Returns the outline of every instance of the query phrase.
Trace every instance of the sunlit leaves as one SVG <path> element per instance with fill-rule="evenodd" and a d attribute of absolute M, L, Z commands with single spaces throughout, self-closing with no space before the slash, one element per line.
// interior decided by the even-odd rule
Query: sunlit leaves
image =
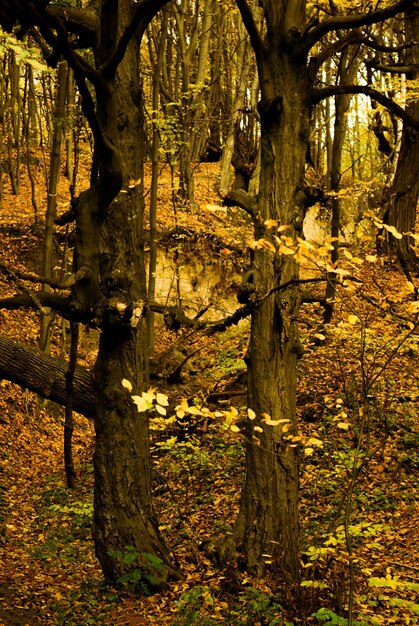
<path fill-rule="evenodd" d="M 149 390 L 141 393 L 141 395 L 132 395 L 131 397 L 139 412 L 141 413 L 147 411 L 154 410 L 161 415 L 165 416 L 167 412 L 165 407 L 169 406 L 168 397 L 164 394 L 160 393 L 156 393 L 154 389 L 150 388 Z M 131 382 L 124 378 L 121 383 L 124 389 L 131 393 L 133 389 Z"/>
<path fill-rule="evenodd" d="M 144 412 L 152 408 L 152 405 L 148 402 L 142 396 L 134 395 L 133 394 L 132 399 L 134 403 L 137 407 L 138 412 Z"/>
<path fill-rule="evenodd" d="M 387 230 L 390 233 L 397 239 L 402 239 L 403 237 L 402 233 L 398 232 L 394 226 L 383 224 L 383 228 Z"/>
<path fill-rule="evenodd" d="M 251 420 L 257 419 L 256 418 L 256 413 L 250 408 L 247 409 L 248 418 Z"/>
<path fill-rule="evenodd" d="M 132 392 L 133 388 L 131 382 L 128 380 L 127 379 L 123 379 L 122 381 L 122 385 L 126 390 L 127 388 L 128 392 Z"/>

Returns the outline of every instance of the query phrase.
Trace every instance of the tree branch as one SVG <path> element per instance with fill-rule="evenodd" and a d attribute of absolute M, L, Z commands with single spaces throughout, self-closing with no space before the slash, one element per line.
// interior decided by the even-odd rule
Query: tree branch
<path fill-rule="evenodd" d="M 367 67 L 378 70 L 384 72 L 394 74 L 408 74 L 412 72 L 414 66 L 401 64 L 395 65 L 388 65 L 378 62 L 373 61 L 375 60 L 368 60 L 366 63 Z"/>
<path fill-rule="evenodd" d="M 388 97 L 376 90 L 366 85 L 341 85 L 337 86 L 331 86 L 323 88 L 313 89 L 311 93 L 311 104 L 317 104 L 324 99 L 333 96 L 345 94 L 363 94 L 368 96 L 389 110 L 401 119 L 407 124 L 416 130 L 419 130 L 419 120 L 415 119 L 410 115 L 401 107 Z"/>
<path fill-rule="evenodd" d="M 68 365 L 64 360 L 58 359 L 19 344 L 4 336 L 0 336 L 0 378 L 8 380 L 34 392 L 44 398 L 49 399 L 63 406 L 65 405 L 67 397 L 66 388 L 66 373 L 68 369 Z M 73 407 L 75 411 L 91 419 L 95 417 L 98 400 L 93 381 L 92 375 L 87 369 L 76 365 L 74 376 L 74 388 Z"/>
<path fill-rule="evenodd" d="M 249 35 L 252 47 L 256 55 L 256 59 L 260 59 L 263 55 L 265 51 L 265 46 L 258 29 L 254 17 L 247 1 L 248 0 L 236 0 L 236 3 L 241 15 L 245 27 Z"/>
<path fill-rule="evenodd" d="M 125 54 L 128 45 L 132 37 L 136 34 L 141 39 L 148 25 L 152 19 L 158 12 L 162 8 L 172 0 L 142 0 L 136 7 L 132 20 L 126 27 L 117 44 L 115 51 L 102 66 L 100 69 L 102 74 L 105 78 L 114 76 L 118 66 L 121 62 Z"/>
<path fill-rule="evenodd" d="M 413 42 L 407 42 L 399 46 L 388 46 L 380 44 L 372 38 L 363 38 L 362 43 L 368 47 L 378 52 L 389 53 L 393 53 L 400 52 L 409 48 L 416 44 Z"/>
<path fill-rule="evenodd" d="M 223 199 L 224 205 L 230 207 L 234 206 L 238 206 L 251 216 L 254 221 L 256 218 L 255 205 L 256 207 L 256 198 L 248 193 L 242 189 L 237 189 L 229 192 Z"/>
<path fill-rule="evenodd" d="M 0 299 L 0 309 L 14 310 L 22 308 L 37 309 L 44 307 L 49 307 L 59 313 L 64 317 L 68 319 L 72 317 L 68 298 L 51 292 L 35 292 L 8 297 Z"/>
<path fill-rule="evenodd" d="M 367 13 L 354 14 L 350 15 L 340 15 L 325 20 L 307 32 L 303 41 L 295 46 L 295 51 L 297 55 L 307 55 L 312 47 L 326 34 L 333 31 L 357 28 L 385 21 L 403 11 L 407 8 L 412 6 L 412 0 L 401 0 L 388 7 Z"/>
<path fill-rule="evenodd" d="M 361 39 L 361 32 L 357 29 L 353 29 L 345 35 L 341 37 L 337 40 L 324 48 L 319 54 L 310 58 L 310 69 L 315 66 L 316 72 L 324 62 L 334 54 L 344 49 L 348 46 L 354 43 L 358 43 Z"/>
<path fill-rule="evenodd" d="M 49 5 L 46 9 L 47 14 L 53 18 L 59 18 L 64 25 L 67 31 L 78 36 L 80 40 L 77 47 L 92 48 L 95 46 L 97 38 L 98 22 L 97 14 L 92 10 L 88 8 L 82 8 L 66 6 Z"/>
<path fill-rule="evenodd" d="M 18 270 L 11 270 L 4 263 L 0 262 L 0 271 L 13 278 L 39 284 L 46 284 L 53 288 L 63 290 L 68 289 L 74 284 L 75 280 L 74 274 L 69 274 L 66 280 L 59 282 L 53 280 L 46 277 L 41 276 L 33 274 L 22 272 Z"/>

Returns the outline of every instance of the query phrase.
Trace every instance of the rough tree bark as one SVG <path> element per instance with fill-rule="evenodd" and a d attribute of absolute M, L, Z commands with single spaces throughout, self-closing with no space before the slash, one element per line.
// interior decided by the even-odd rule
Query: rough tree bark
<path fill-rule="evenodd" d="M 15 383 L 59 404 L 66 405 L 66 373 L 68 369 L 68 363 L 17 343 L 7 337 L 0 336 L 0 377 Z M 77 365 L 74 377 L 74 388 L 73 407 L 75 411 L 91 419 L 95 418 L 98 399 L 92 374 L 85 368 Z"/>
<path fill-rule="evenodd" d="M 150 20 L 168 1 L 101 0 L 98 4 L 98 22 L 94 43 L 96 68 L 91 67 L 72 50 L 64 23 L 68 24 L 67 13 L 62 20 L 56 6 L 50 14 L 42 2 L 33 2 L 29 25 L 26 4 L 17 0 L 12 4 L 16 11 L 16 18 L 23 27 L 37 26 L 56 58 L 63 54 L 72 69 L 82 98 L 82 107 L 94 135 L 94 163 L 90 188 L 81 194 L 73 206 L 76 228 L 74 267 L 75 280 L 70 301 L 70 316 L 95 324 L 101 329 L 99 351 L 94 371 L 94 382 L 97 401 L 95 416 L 96 439 L 95 452 L 94 540 L 96 552 L 106 579 L 113 583 L 127 581 L 136 584 L 140 590 L 148 591 L 163 587 L 169 578 L 179 575 L 159 531 L 152 503 L 148 421 L 147 413 L 139 414 L 130 396 L 122 386 L 122 379 L 129 379 L 137 393 L 147 386 L 148 368 L 143 310 L 146 297 L 146 286 L 144 260 L 142 178 L 143 152 L 143 121 L 141 115 L 141 90 L 139 82 L 139 46 L 142 35 Z M 95 101 L 87 87 L 88 80 L 95 90 Z M 83 11 L 75 11 L 74 20 L 83 19 Z M 0 2 L 0 21 L 5 14 Z"/>
<path fill-rule="evenodd" d="M 387 221 L 389 225 L 394 226 L 399 233 L 415 232 L 417 206 L 419 198 L 419 131 L 404 123 L 402 134 L 401 145 L 395 174 L 390 192 L 390 199 L 388 205 Z M 417 9 L 412 8 L 405 13 L 406 35 L 406 42 L 415 42 L 412 46 L 407 48 L 405 62 L 409 71 L 407 77 L 413 81 L 419 79 L 419 15 Z M 389 235 L 390 246 L 396 253 L 402 267 L 410 280 L 411 273 L 417 273 L 419 269 L 419 261 L 412 247 L 416 244 L 410 236 L 404 236 L 401 240 Z M 415 120 L 419 121 L 419 100 L 416 96 L 408 103 L 406 110 Z"/>
<path fill-rule="evenodd" d="M 265 565 L 263 554 L 274 569 L 289 582 L 296 582 L 299 576 L 298 477 L 298 452 L 286 438 L 296 431 L 296 367 L 299 350 L 298 330 L 296 321 L 299 305 L 298 288 L 291 287 L 280 294 L 272 294 L 258 306 L 251 319 L 251 337 L 248 356 L 248 404 L 257 416 L 254 420 L 248 420 L 246 434 L 246 476 L 241 499 L 240 509 L 233 533 L 220 547 L 219 554 L 224 558 L 238 553 L 248 569 L 263 572 Z M 262 40 L 246 2 L 237 2 L 255 50 L 261 87 L 259 109 L 261 124 L 261 174 L 259 195 L 254 198 L 248 197 L 249 206 L 243 208 L 253 213 L 256 239 L 264 238 L 274 243 L 274 229 L 263 224 L 268 219 L 291 225 L 286 234 L 292 237 L 295 233 L 294 222 L 302 209 L 299 198 L 304 185 L 304 171 L 309 115 L 306 57 L 292 57 L 290 31 L 291 26 L 302 30 L 305 17 L 305 2 L 300 0 L 287 7 L 285 2 L 263 2 L 266 22 L 266 40 Z M 256 249 L 249 279 L 256 298 L 290 280 L 298 280 L 298 267 L 292 256 L 274 254 L 263 247 Z M 271 426 L 265 424 L 266 413 L 274 421 L 289 420 L 292 426 L 286 437 L 282 430 L 283 424 Z M 262 428 L 263 432 L 256 431 L 254 426 Z"/>
<path fill-rule="evenodd" d="M 254 260 L 243 293 L 253 291 L 257 298 L 266 295 L 252 315 L 250 344 L 248 358 L 248 404 L 253 411 L 247 423 L 246 436 L 246 473 L 238 517 L 232 534 L 219 544 L 217 553 L 221 560 L 239 556 L 246 568 L 259 572 L 265 569 L 264 554 L 270 566 L 286 584 L 298 583 L 300 574 L 298 508 L 298 452 L 288 437 L 296 432 L 296 368 L 300 347 L 297 322 L 300 298 L 297 285 L 299 268 L 293 256 L 280 253 L 273 220 L 282 225 L 290 225 L 285 234 L 292 238 L 300 232 L 307 197 L 304 192 L 304 174 L 309 132 L 310 107 L 316 100 L 312 83 L 316 80 L 316 73 L 307 61 L 310 50 L 326 33 L 344 28 L 349 29 L 384 20 L 405 8 L 409 1 L 403 0 L 376 12 L 339 16 L 306 27 L 306 0 L 260 0 L 258 4 L 264 10 L 264 30 L 260 34 L 248 0 L 236 0 L 255 52 L 259 76 L 261 95 L 259 110 L 261 122 L 261 169 L 260 192 L 255 198 L 242 192 L 228 195 L 253 216 L 256 240 L 263 239 L 269 242 L 255 248 Z M 285 433 L 282 429 L 281 419 L 292 427 Z M 331 88 L 322 92 L 330 96 L 340 92 Z M 274 290 L 289 281 L 293 282 L 287 289 Z M 275 254 L 266 248 L 276 248 Z"/>

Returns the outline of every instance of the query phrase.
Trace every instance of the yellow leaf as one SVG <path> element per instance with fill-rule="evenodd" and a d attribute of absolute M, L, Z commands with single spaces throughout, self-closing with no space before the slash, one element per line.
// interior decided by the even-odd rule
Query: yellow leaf
<path fill-rule="evenodd" d="M 143 412 L 147 410 L 148 410 L 149 406 L 148 402 L 142 397 L 140 396 L 132 396 L 132 399 L 134 403 L 137 407 L 138 412 Z"/>
<path fill-rule="evenodd" d="M 306 447 L 308 448 L 304 448 L 304 454 L 308 456 L 314 453 L 314 448 L 310 447 Z"/>
<path fill-rule="evenodd" d="M 288 423 L 284 424 L 282 428 L 282 432 L 284 433 L 288 432 L 291 428 L 291 423 Z"/>
<path fill-rule="evenodd" d="M 165 394 L 159 393 L 157 393 L 156 398 L 157 403 L 162 406 L 167 406 L 169 405 L 168 398 Z"/>
<path fill-rule="evenodd" d="M 278 225 L 278 220 L 271 219 L 267 219 L 266 221 L 265 219 L 264 225 L 268 228 L 277 227 Z"/>
<path fill-rule="evenodd" d="M 131 180 L 129 183 L 129 188 L 132 189 L 134 188 L 141 183 L 141 178 L 140 178 L 136 180 Z"/>
<path fill-rule="evenodd" d="M 142 395 L 143 399 L 147 401 L 148 402 L 153 402 L 156 398 L 156 397 L 153 391 L 151 389 L 146 392 L 143 392 Z"/>
<path fill-rule="evenodd" d="M 375 255 L 366 255 L 366 260 L 371 263 L 375 263 L 377 260 L 377 256 Z"/>
<path fill-rule="evenodd" d="M 256 417 L 256 415 L 254 411 L 250 408 L 248 408 L 247 412 L 249 420 L 254 420 Z"/>
<path fill-rule="evenodd" d="M 307 443 L 313 446 L 318 447 L 323 447 L 323 441 L 319 439 L 315 438 L 309 438 Z"/>
<path fill-rule="evenodd" d="M 336 269 L 331 268 L 327 268 L 330 273 L 334 273 L 342 276 L 346 276 L 350 275 L 350 272 L 347 270 L 340 268 L 334 268 Z"/>
<path fill-rule="evenodd" d="M 344 430 L 348 430 L 350 426 L 351 425 L 346 422 L 339 422 L 337 425 L 338 428 Z"/>
<path fill-rule="evenodd" d="M 314 248 L 314 247 L 311 243 L 306 240 L 300 239 L 302 238 L 297 237 L 298 242 L 300 246 L 308 250 L 313 250 Z"/>
<path fill-rule="evenodd" d="M 256 432 L 263 433 L 263 429 L 259 426 L 255 426 L 254 429 Z"/>
<path fill-rule="evenodd" d="M 358 316 L 354 315 L 349 315 L 348 317 L 348 321 L 351 325 L 355 325 L 356 324 L 360 321 Z"/>
<path fill-rule="evenodd" d="M 314 333 L 314 337 L 322 341 L 324 341 L 326 339 L 325 335 L 320 333 L 316 333 L 315 335 Z"/>
<path fill-rule="evenodd" d="M 285 255 L 293 255 L 295 254 L 295 250 L 292 249 L 282 245 L 279 248 L 279 253 Z"/>
<path fill-rule="evenodd" d="M 156 404 L 155 407 L 156 411 L 161 415 L 165 416 L 166 414 L 166 409 L 162 406 L 160 404 Z"/>
<path fill-rule="evenodd" d="M 278 426 L 281 422 L 281 420 L 277 420 L 267 419 L 266 421 L 265 419 L 265 424 L 273 427 Z"/>
<path fill-rule="evenodd" d="M 130 392 L 132 392 L 133 387 L 130 381 L 126 379 L 123 379 L 122 382 L 122 386 Z"/>
<path fill-rule="evenodd" d="M 389 232 L 397 239 L 402 239 L 403 235 L 399 232 L 397 230 L 394 226 L 386 225 L 388 224 L 383 224 L 383 227 Z"/>
<path fill-rule="evenodd" d="M 291 226 L 287 224 L 286 225 L 282 225 L 278 227 L 277 231 L 279 232 L 283 232 L 289 228 Z"/>
<path fill-rule="evenodd" d="M 274 246 L 270 241 L 263 239 L 261 240 L 262 244 L 262 247 L 269 251 L 274 252 L 276 252 L 276 250 Z"/>
<path fill-rule="evenodd" d="M 230 427 L 230 431 L 236 433 L 240 432 L 240 428 L 237 425 L 233 424 Z"/>

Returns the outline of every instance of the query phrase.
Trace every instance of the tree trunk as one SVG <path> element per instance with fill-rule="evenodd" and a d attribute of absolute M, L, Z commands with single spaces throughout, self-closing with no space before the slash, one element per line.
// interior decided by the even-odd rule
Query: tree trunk
<path fill-rule="evenodd" d="M 101 334 L 95 370 L 98 404 L 96 416 L 94 523 L 95 549 L 106 579 L 111 582 L 128 582 L 147 592 L 161 587 L 177 571 L 170 560 L 168 550 L 160 534 L 152 503 L 148 419 L 147 413 L 138 413 L 130 395 L 122 386 L 122 379 L 128 379 L 138 394 L 148 385 L 148 367 L 145 320 L 141 315 L 146 297 L 146 281 L 143 226 L 144 207 L 142 185 L 144 143 L 139 64 L 139 37 L 132 37 L 115 77 L 110 75 L 104 87 L 97 88 L 97 115 L 102 131 L 95 144 L 99 175 L 79 211 L 79 224 L 93 228 L 93 242 L 85 231 L 77 259 L 89 268 L 88 283 L 81 286 L 81 298 L 85 306 L 95 307 L 96 316 L 101 320 Z M 122 0 L 118 3 L 101 2 L 99 62 L 106 62 L 125 26 L 131 21 L 135 5 L 129 0 Z M 127 192 L 115 197 L 122 185 Z"/>
<path fill-rule="evenodd" d="M 396 170 L 390 194 L 388 214 L 387 220 L 389 225 L 394 226 L 399 233 L 415 232 L 417 206 L 419 197 L 419 132 L 404 123 L 403 127 L 400 151 L 398 158 Z M 419 76 L 418 66 L 419 60 L 419 14 L 413 9 L 406 13 L 406 41 L 415 42 L 406 52 L 407 58 L 406 60 L 411 67 L 410 79 L 417 80 Z M 395 252 L 404 271 L 410 280 L 412 274 L 419 271 L 419 261 L 411 246 L 415 244 L 414 240 L 408 236 L 398 239 L 389 234 L 390 246 Z M 412 99 L 405 109 L 414 119 L 419 120 L 419 99 Z"/>
<path fill-rule="evenodd" d="M 290 583 L 299 581 L 298 466 L 298 453 L 288 437 L 296 433 L 296 369 L 299 345 L 297 317 L 300 299 L 297 287 L 291 286 L 264 299 L 252 315 L 248 365 L 248 404 L 257 416 L 254 420 L 248 420 L 246 434 L 246 476 L 241 498 L 240 509 L 233 534 L 221 548 L 221 555 L 240 553 L 247 569 L 263 572 L 266 560 L 282 580 Z M 303 188 L 305 158 L 308 139 L 308 125 L 307 84 L 305 58 L 299 62 L 288 55 L 283 24 L 288 9 L 270 3 L 271 16 L 276 13 L 275 24 L 269 24 L 265 52 L 257 58 L 262 97 L 259 107 L 261 122 L 261 169 L 260 190 L 255 211 L 255 239 L 265 238 L 272 241 L 273 229 L 262 225 L 265 220 L 271 219 L 290 225 L 287 235 L 294 236 L 293 220 L 297 217 L 299 191 Z M 262 248 L 256 248 L 252 272 L 256 296 L 260 296 L 288 281 L 298 278 L 298 266 L 292 256 L 275 254 Z M 288 420 L 292 427 L 286 433 L 281 430 L 284 423 L 274 426 L 265 424 L 265 413 L 273 420 Z M 301 26 L 299 19 L 304 19 L 303 3 L 298 2 L 295 7 L 298 18 L 295 26 Z M 262 428 L 263 432 L 255 431 L 255 426 Z"/>
<path fill-rule="evenodd" d="M 338 192 L 341 185 L 343 148 L 347 129 L 347 114 L 352 95 L 337 95 L 335 99 L 335 115 L 330 170 L 328 170 L 329 187 L 332 192 Z M 358 62 L 356 57 L 358 50 L 348 46 L 341 54 L 337 76 L 337 84 L 352 84 L 357 72 Z M 339 259 L 339 243 L 341 220 L 341 199 L 336 195 L 331 198 L 332 211 L 331 232 L 333 250 L 331 252 L 331 265 L 335 264 Z M 329 279 L 326 286 L 325 295 L 327 304 L 325 308 L 323 321 L 330 324 L 333 314 L 336 288 L 333 274 L 329 274 Z"/>
<path fill-rule="evenodd" d="M 52 279 L 54 271 L 54 221 L 56 216 L 57 196 L 57 188 L 60 176 L 61 158 L 61 150 L 65 109 L 66 86 L 67 74 L 67 63 L 61 62 L 58 68 L 56 90 L 54 105 L 54 114 L 52 144 L 50 156 L 50 162 L 48 186 L 48 195 L 47 206 L 45 216 L 45 223 L 43 249 L 42 276 L 48 279 Z M 39 343 L 41 350 L 49 353 L 51 335 L 54 317 L 50 309 L 45 312 L 41 314 L 40 334 Z M 43 285 L 43 290 L 49 290 L 49 285 Z"/>

